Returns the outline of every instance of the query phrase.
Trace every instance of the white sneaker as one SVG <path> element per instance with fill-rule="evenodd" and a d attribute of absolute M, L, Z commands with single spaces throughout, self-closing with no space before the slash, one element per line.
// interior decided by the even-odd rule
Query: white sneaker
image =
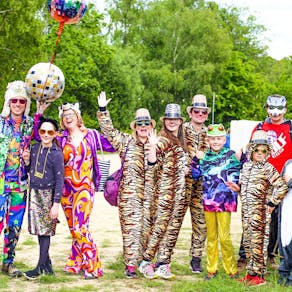
<path fill-rule="evenodd" d="M 149 261 L 147 261 L 143 260 L 140 264 L 138 270 L 143 274 L 145 278 L 152 279 L 157 277 L 154 272 L 154 269 L 152 263 Z"/>
<path fill-rule="evenodd" d="M 165 279 L 174 279 L 175 277 L 175 275 L 171 273 L 170 266 L 169 264 L 164 264 L 162 265 L 161 265 L 156 269 L 155 274 L 158 277 Z"/>

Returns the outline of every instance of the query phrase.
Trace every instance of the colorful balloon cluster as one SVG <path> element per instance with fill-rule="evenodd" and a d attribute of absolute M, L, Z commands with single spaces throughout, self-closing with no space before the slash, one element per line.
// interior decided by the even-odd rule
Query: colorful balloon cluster
<path fill-rule="evenodd" d="M 47 5 L 48 5 L 48 9 L 52 18 L 61 23 L 68 24 L 73 24 L 79 22 L 79 21 L 84 15 L 87 10 L 87 4 L 85 0 L 48 0 Z"/>
<path fill-rule="evenodd" d="M 61 70 L 53 64 L 56 54 L 56 49 L 55 50 L 49 63 L 39 63 L 33 66 L 28 72 L 25 80 L 27 93 L 30 97 L 43 103 L 48 102 L 52 102 L 62 95 L 65 85 L 65 79 Z M 59 28 L 57 33 L 58 37 L 56 43 L 56 48 L 57 46 L 65 24 L 73 24 L 78 22 L 84 15 L 87 10 L 87 4 L 85 0 L 47 0 L 47 6 L 51 17 L 59 22 Z"/>
<path fill-rule="evenodd" d="M 63 92 L 65 85 L 65 80 L 64 76 L 62 72 L 56 65 L 49 63 L 38 63 L 31 68 L 28 72 L 25 79 L 27 93 L 30 97 L 43 103 L 48 102 L 52 102 L 61 96 Z"/>

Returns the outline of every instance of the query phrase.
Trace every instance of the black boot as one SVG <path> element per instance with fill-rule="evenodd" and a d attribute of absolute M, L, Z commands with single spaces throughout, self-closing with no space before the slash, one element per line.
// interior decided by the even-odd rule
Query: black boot
<path fill-rule="evenodd" d="M 48 257 L 45 264 L 44 270 L 44 274 L 47 275 L 52 275 L 52 276 L 56 274 L 54 273 L 53 269 L 51 259 Z"/>
<path fill-rule="evenodd" d="M 34 280 L 41 276 L 43 273 L 43 271 L 40 266 L 37 266 L 35 269 L 24 272 L 23 275 L 29 280 Z"/>

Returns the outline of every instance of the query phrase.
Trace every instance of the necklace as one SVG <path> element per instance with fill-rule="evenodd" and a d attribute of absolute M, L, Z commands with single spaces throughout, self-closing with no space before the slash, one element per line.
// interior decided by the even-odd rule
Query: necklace
<path fill-rule="evenodd" d="M 37 157 L 35 165 L 35 169 L 34 176 L 40 178 L 41 180 L 44 176 L 44 174 L 46 167 L 47 159 L 48 155 L 50 152 L 51 147 L 49 147 L 47 152 L 45 158 L 44 164 L 42 172 L 39 172 L 37 169 L 37 167 L 39 159 L 39 155 L 42 149 L 43 149 L 42 145 L 41 144 L 38 150 Z"/>

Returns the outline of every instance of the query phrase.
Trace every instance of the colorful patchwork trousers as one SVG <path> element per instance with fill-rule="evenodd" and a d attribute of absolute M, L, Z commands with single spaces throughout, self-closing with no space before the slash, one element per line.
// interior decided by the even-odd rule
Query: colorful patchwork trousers
<path fill-rule="evenodd" d="M 6 192 L 0 195 L 0 235 L 4 228 L 4 235 L 3 258 L 3 263 L 13 263 L 15 255 L 15 249 L 18 241 L 26 206 L 26 199 L 27 195 L 26 191 L 22 192 L 16 192 L 12 191 L 10 192 Z"/>

